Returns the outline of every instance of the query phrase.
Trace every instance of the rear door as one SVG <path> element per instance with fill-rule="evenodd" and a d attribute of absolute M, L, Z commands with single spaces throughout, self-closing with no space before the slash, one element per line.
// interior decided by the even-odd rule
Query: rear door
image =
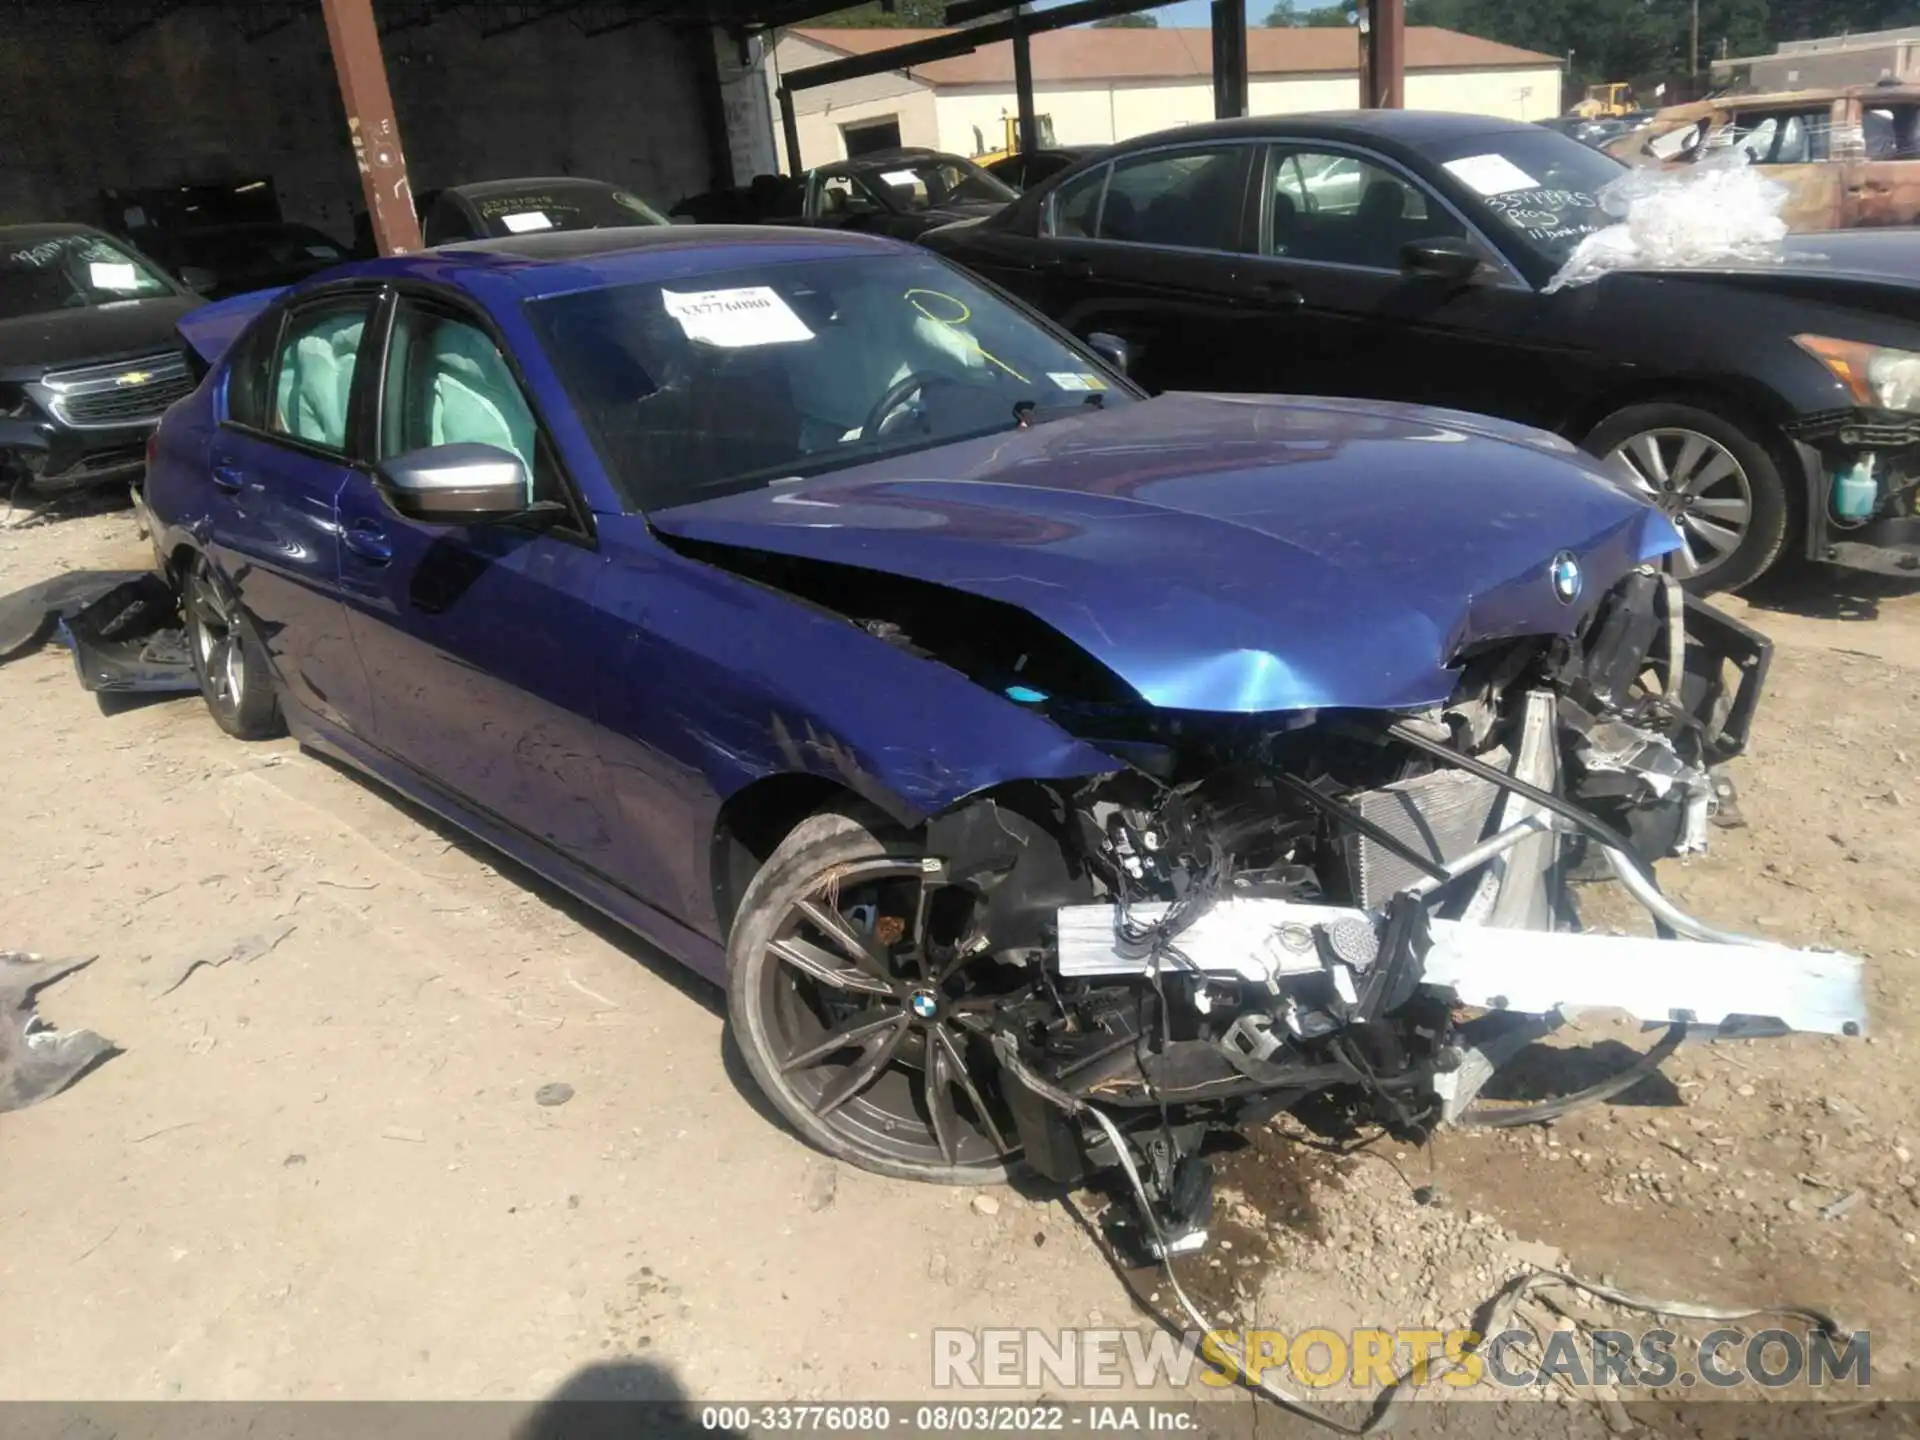
<path fill-rule="evenodd" d="M 369 468 L 351 474 L 340 493 L 341 576 L 352 632 L 372 688 L 375 743 L 482 813 L 589 865 L 614 873 L 613 836 L 604 816 L 595 718 L 598 666 L 613 642 L 594 601 L 605 567 L 592 539 L 591 520 L 566 476 L 516 372 L 484 317 L 448 296 L 412 289 L 395 296 L 381 318 L 386 340 L 365 454 L 371 462 L 437 445 L 464 442 L 492 445 L 520 456 L 534 478 L 531 500 L 556 501 L 568 518 L 449 526 L 424 524 L 398 516 L 379 495 Z"/>
<path fill-rule="evenodd" d="M 1880 100 L 1868 95 L 1849 102 L 1859 109 L 1847 132 L 1859 136 L 1861 149 L 1846 159 L 1841 226 L 1908 226 L 1920 221 L 1920 104 L 1911 99 Z"/>
<path fill-rule="evenodd" d="M 1844 187 L 1849 167 L 1834 163 L 1832 144 L 1836 121 L 1844 122 L 1849 104 L 1844 98 L 1806 104 L 1733 109 L 1727 126 L 1711 136 L 1695 158 L 1738 150 L 1768 179 L 1784 186 L 1789 194 L 1781 214 L 1794 231 L 1818 231 L 1836 228 L 1845 223 Z"/>
<path fill-rule="evenodd" d="M 1257 249 L 1249 269 L 1245 303 L 1268 317 L 1267 341 L 1246 352 L 1259 370 L 1259 387 L 1273 392 L 1379 398 L 1498 413 L 1525 420 L 1544 420 L 1533 333 L 1537 329 L 1538 297 L 1489 242 L 1451 205 L 1403 167 L 1376 153 L 1331 142 L 1284 142 L 1266 148 Z M 1484 256 L 1480 274 L 1469 282 L 1451 282 L 1409 275 L 1401 265 L 1406 244 L 1437 238 L 1474 245 Z"/>
<path fill-rule="evenodd" d="M 353 397 L 378 296 L 375 289 L 358 288 L 324 294 L 283 313 L 271 312 L 239 339 L 225 382 L 220 423 L 208 451 L 209 475 L 216 494 L 209 533 L 216 566 L 249 614 L 293 706 L 357 732 L 367 723 L 366 683 L 350 638 L 339 592 L 338 498 L 351 472 L 349 456 L 357 439 Z"/>

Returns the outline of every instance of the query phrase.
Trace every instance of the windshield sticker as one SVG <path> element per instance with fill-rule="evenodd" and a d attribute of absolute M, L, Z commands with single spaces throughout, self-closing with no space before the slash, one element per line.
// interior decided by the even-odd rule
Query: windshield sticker
<path fill-rule="evenodd" d="M 500 215 L 500 222 L 511 234 L 518 234 L 548 230 L 553 228 L 553 222 L 546 214 L 540 211 L 519 212 Z"/>
<path fill-rule="evenodd" d="M 1502 154 L 1488 153 L 1454 160 L 1443 164 L 1445 169 L 1480 195 L 1489 197 L 1537 187 L 1538 182 Z"/>
<path fill-rule="evenodd" d="M 1049 372 L 1049 378 L 1058 389 L 1079 392 L 1099 392 L 1107 389 L 1106 383 L 1094 374 L 1075 372 Z"/>
<path fill-rule="evenodd" d="M 908 171 L 897 171 L 893 172 L 883 172 L 881 176 L 882 181 L 890 186 L 902 186 L 910 188 L 918 187 L 921 183 L 920 177 L 914 172 Z"/>
<path fill-rule="evenodd" d="M 699 292 L 660 291 L 666 312 L 677 322 L 689 340 L 729 349 L 808 341 L 816 337 L 780 295 L 770 287 L 760 286 Z"/>
<path fill-rule="evenodd" d="M 95 288 L 113 291 L 134 291 L 141 288 L 141 281 L 137 267 L 131 263 L 92 261 L 88 265 L 90 281 Z"/>

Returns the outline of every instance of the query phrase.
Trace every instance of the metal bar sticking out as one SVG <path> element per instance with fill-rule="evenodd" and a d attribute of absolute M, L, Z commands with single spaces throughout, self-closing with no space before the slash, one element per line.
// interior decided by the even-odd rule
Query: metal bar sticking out
<path fill-rule="evenodd" d="M 1366 0 L 1362 43 L 1366 51 L 1362 72 L 1364 81 L 1363 102 L 1368 108 L 1404 108 L 1405 0 Z"/>
<path fill-rule="evenodd" d="M 1529 836 L 1551 828 L 1547 820 L 1540 815 L 1531 815 L 1444 864 L 1444 878 L 1429 875 L 1406 886 L 1404 892 L 1420 898 L 1428 895 L 1511 849 Z"/>
<path fill-rule="evenodd" d="M 372 7 L 371 0 L 321 0 L 329 40 L 342 95 L 355 162 L 360 173 L 375 240 L 382 255 L 404 254 L 422 249 L 422 241 Z"/>
<path fill-rule="evenodd" d="M 1243 117 L 1247 112 L 1248 86 L 1247 32 L 1245 0 L 1213 0 L 1211 8 L 1212 52 L 1215 118 L 1222 119 Z"/>

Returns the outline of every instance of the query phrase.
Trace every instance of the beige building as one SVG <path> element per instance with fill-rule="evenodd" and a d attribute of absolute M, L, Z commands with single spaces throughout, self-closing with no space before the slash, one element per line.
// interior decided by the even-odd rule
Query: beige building
<path fill-rule="evenodd" d="M 1074 28 L 1038 34 L 1030 40 L 1036 114 L 1048 118 L 1056 144 L 1100 144 L 1213 118 L 1210 31 L 1201 28 Z M 1011 45 L 1002 41 L 965 55 L 794 93 L 801 164 L 782 155 L 789 172 L 891 145 L 923 146 L 968 156 L 999 150 L 1005 145 L 1006 118 L 1016 112 Z M 1406 33 L 1408 107 L 1536 120 L 1561 113 L 1562 64 L 1558 59 L 1438 28 L 1410 27 Z M 1259 115 L 1353 108 L 1359 104 L 1359 32 L 1350 28 L 1262 28 L 1249 30 L 1249 113 Z M 876 51 L 944 32 L 926 30 L 805 27 L 785 32 L 775 50 L 769 80 L 812 65 Z"/>

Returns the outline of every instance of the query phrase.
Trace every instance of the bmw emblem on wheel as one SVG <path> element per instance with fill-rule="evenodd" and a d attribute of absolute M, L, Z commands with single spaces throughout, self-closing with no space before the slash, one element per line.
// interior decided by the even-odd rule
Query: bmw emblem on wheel
<path fill-rule="evenodd" d="M 1578 559 L 1572 552 L 1563 550 L 1554 557 L 1549 568 L 1549 577 L 1554 593 L 1561 603 L 1570 605 L 1578 599 L 1583 589 L 1583 573 Z"/>
<path fill-rule="evenodd" d="M 924 990 L 915 992 L 910 998 L 910 1006 L 914 1014 L 922 1020 L 932 1020 L 937 1012 L 937 1000 L 933 994 Z"/>

